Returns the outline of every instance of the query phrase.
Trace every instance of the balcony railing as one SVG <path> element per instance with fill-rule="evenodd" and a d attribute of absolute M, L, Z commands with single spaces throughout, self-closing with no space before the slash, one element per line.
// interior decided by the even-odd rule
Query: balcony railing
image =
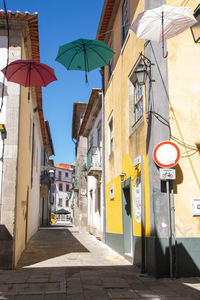
<path fill-rule="evenodd" d="M 50 179 L 49 172 L 47 171 L 42 171 L 40 177 L 40 184 L 43 185 L 50 186 Z"/>
<path fill-rule="evenodd" d="M 59 181 L 70 182 L 68 183 L 72 182 L 73 178 L 74 177 L 68 177 L 56 175 L 55 178 L 58 182 Z"/>
<path fill-rule="evenodd" d="M 99 171 L 100 173 L 102 169 L 102 148 L 96 147 L 91 147 L 88 152 L 87 155 L 87 167 L 88 175 L 95 176 L 95 177 L 99 175 Z"/>

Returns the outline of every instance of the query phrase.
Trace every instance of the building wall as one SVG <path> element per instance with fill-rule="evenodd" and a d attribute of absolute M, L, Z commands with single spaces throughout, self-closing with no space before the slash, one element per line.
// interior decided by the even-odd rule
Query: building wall
<path fill-rule="evenodd" d="M 7 37 L 2 35 L 1 37 L 0 35 L 0 58 L 1 56 L 0 65 L 0 69 L 2 69 L 6 66 L 7 56 L 7 45 L 8 41 Z M 1 124 L 5 124 L 6 115 L 7 91 L 7 85 L 5 81 L 4 93 L 4 97 L 3 98 L 4 104 L 1 111 L 0 116 L 0 122 Z M 2 174 L 3 168 L 3 161 L 0 161 L 0 221 L 1 219 L 1 215 L 2 197 L 2 178 L 3 172 Z M 2 72 L 0 75 L 1 90 L 0 95 L 0 103 L 2 103 L 2 89 L 4 82 L 4 77 Z M 0 157 L 2 157 L 4 148 L 3 145 L 2 135 L 0 138 Z"/>
<path fill-rule="evenodd" d="M 200 48 L 198 44 L 195 44 L 190 30 L 188 30 L 168 41 L 168 49 L 169 53 L 168 62 L 169 73 L 170 109 L 170 123 L 172 135 L 182 141 L 195 147 L 195 145 L 199 143 L 199 118 L 200 108 L 199 104 L 200 94 L 199 82 L 200 70 Z M 191 156 L 189 156 L 192 153 L 189 149 L 183 146 L 179 145 L 181 153 L 186 153 L 181 156 L 187 156 L 189 157 L 181 157 L 178 165 L 176 168 L 178 175 L 178 179 L 174 183 L 175 193 L 174 197 L 175 205 L 176 229 L 176 237 L 200 237 L 200 217 L 192 217 L 192 213 L 191 196 L 200 198 L 200 182 L 198 174 L 200 166 L 199 153 L 198 152 Z M 196 8 L 200 1 L 191 1 L 187 4 L 190 6 L 192 11 Z M 180 76 L 180 74 L 184 74 L 184 76 Z M 190 71 L 192 65 L 192 71 Z"/>
<path fill-rule="evenodd" d="M 31 99 L 28 103 L 28 89 L 12 82 L 8 82 L 6 105 L 4 99 L 5 122 L 7 133 L 7 138 L 5 142 L 3 168 L 3 174 L 1 218 L 1 237 L 2 243 L 0 259 L 1 268 L 11 268 L 15 266 L 25 246 L 25 244 L 36 231 L 39 225 L 39 187 L 40 165 L 40 154 L 42 142 L 41 132 L 39 120 L 37 113 L 33 114 L 33 110 L 36 106 L 36 97 L 33 89 L 31 95 Z M 10 35 L 10 40 L 9 57 L 11 62 L 17 59 L 25 59 L 30 58 L 31 49 L 29 40 L 24 46 L 24 36 L 27 32 L 24 22 L 15 24 L 15 26 L 11 26 Z M 33 171 L 33 183 L 31 189 L 31 166 L 32 144 L 32 126 L 33 118 L 35 123 L 35 151 Z M 7 35 L 7 31 L 0 30 L 0 36 Z M 7 50 L 1 49 L 5 56 Z"/>
<path fill-rule="evenodd" d="M 126 229 L 124 221 L 124 191 L 130 188 L 132 223 L 132 238 L 133 262 L 143 267 L 145 261 L 146 271 L 156 276 L 169 276 L 169 237 L 168 204 L 165 184 L 160 181 L 159 174 L 159 169 L 155 164 L 152 156 L 153 150 L 158 142 L 169 139 L 170 135 L 169 128 L 151 113 L 146 120 L 146 113 L 149 108 L 153 111 L 158 113 L 170 123 L 172 135 L 186 143 L 194 146 L 198 141 L 198 114 L 199 90 L 198 75 L 199 47 L 193 42 L 191 33 L 189 29 L 180 35 L 171 39 L 167 43 L 169 54 L 168 59 L 163 59 L 161 44 L 153 42 L 144 45 L 144 41 L 137 39 L 134 33 L 130 32 L 123 48 L 120 51 L 121 5 L 115 18 L 112 35 L 115 54 L 114 61 L 114 70 L 108 82 L 108 69 L 105 68 L 105 136 L 106 178 L 106 242 L 115 249 L 125 255 L 125 233 Z M 173 240 L 173 258 L 176 262 L 177 274 L 179 276 L 200 274 L 200 263 L 198 254 L 200 229 L 199 224 L 199 217 L 191 217 L 191 196 L 199 197 L 199 182 L 198 177 L 199 161 L 198 152 L 190 157 L 182 158 L 176 168 L 177 179 L 174 183 L 175 223 L 176 245 Z M 146 98 L 144 104 L 144 116 L 130 132 L 130 111 L 128 91 L 128 78 L 137 60 L 140 50 L 154 63 L 152 67 L 152 76 L 153 81 L 150 95 L 148 81 L 146 85 Z M 162 1 L 148 1 L 130 1 L 131 11 L 136 15 L 131 17 L 130 24 L 144 8 L 148 9 L 162 5 Z M 134 198 L 134 183 L 137 177 L 141 178 L 142 185 L 141 190 L 141 222 L 137 222 L 137 207 Z M 109 156 L 109 129 L 108 124 L 111 114 L 113 118 L 113 128 L 114 152 Z M 134 167 L 133 160 L 141 155 L 141 163 Z M 198 5 L 197 0 L 188 4 L 194 9 Z M 186 151 L 185 147 L 181 147 L 181 153 L 192 154 Z M 122 172 L 126 173 L 123 182 L 119 176 Z M 169 92 L 170 103 L 167 101 Z M 112 188 L 114 196 L 110 194 Z M 167 1 L 171 5 L 173 1 Z M 192 98 L 192 102 L 187 100 Z M 190 241 L 193 246 L 189 246 Z"/>
<path fill-rule="evenodd" d="M 38 113 L 34 113 L 33 109 L 37 106 L 36 101 L 36 97 L 34 91 L 32 90 L 30 102 L 28 99 L 28 88 L 20 87 L 20 108 L 19 115 L 18 148 L 17 171 L 17 183 L 16 206 L 16 222 L 15 233 L 16 237 L 15 250 L 15 264 L 16 264 L 26 244 L 32 236 L 38 229 L 39 225 L 39 213 L 40 191 L 40 176 L 41 154 L 41 149 L 43 145 L 39 120 Z M 26 49 L 22 39 L 21 58 L 26 59 L 28 55 L 28 48 Z M 34 141 L 33 138 L 33 122 L 34 124 Z M 32 174 L 30 173 L 32 168 Z"/>
<path fill-rule="evenodd" d="M 148 157 L 146 154 L 146 145 L 147 125 L 145 112 L 142 119 L 132 128 L 130 134 L 129 97 L 129 76 L 139 56 L 139 52 L 143 51 L 144 47 L 144 41 L 137 39 L 133 32 L 129 32 L 123 47 L 121 49 L 121 33 L 119 28 L 121 28 L 121 12 L 122 0 L 114 22 L 112 34 L 114 55 L 114 70 L 108 82 L 108 68 L 105 67 L 105 147 L 106 181 L 106 243 L 124 255 L 123 219 L 122 194 L 122 183 L 130 179 L 130 188 L 132 197 L 132 226 L 134 254 L 133 261 L 138 263 L 138 259 L 135 254 L 138 252 L 136 240 L 138 236 L 141 236 L 141 222 L 137 223 L 134 216 L 133 187 L 136 177 L 143 177 L 147 184 L 144 189 L 144 182 L 142 183 L 143 187 L 142 201 L 146 203 L 145 220 L 145 234 L 150 236 L 150 217 L 149 206 L 148 165 Z M 130 1 L 130 5 L 131 17 L 130 22 L 132 23 L 138 13 L 144 10 L 144 1 Z M 113 153 L 109 156 L 109 119 L 112 114 L 113 118 L 113 131 L 114 149 Z M 139 165 L 137 168 L 133 167 L 133 160 L 140 155 L 143 159 L 143 166 Z M 123 181 L 120 180 L 120 175 L 123 172 L 127 173 Z M 110 189 L 113 185 L 114 197 L 110 198 Z M 146 107 L 145 98 L 144 96 L 144 108 Z"/>
<path fill-rule="evenodd" d="M 88 228 L 90 232 L 99 238 L 102 238 L 103 234 L 103 197 L 102 176 L 102 172 L 97 180 L 94 176 L 89 176 L 87 177 L 88 183 L 87 191 L 88 203 Z M 98 146 L 98 132 L 97 130 L 99 125 L 102 121 L 102 110 L 100 110 L 94 122 L 94 123 L 93 127 L 88 136 L 88 140 L 89 142 L 92 136 L 93 139 L 93 146 L 96 147 Z M 101 154 L 102 152 L 102 142 L 101 144 L 101 150 L 100 148 Z M 101 155 L 101 164 L 102 162 L 102 154 Z M 88 146 L 89 148 L 89 144 L 88 142 Z"/>
<path fill-rule="evenodd" d="M 168 45 L 169 93 L 170 123 L 172 137 L 178 138 L 183 143 L 191 145 L 194 149 L 199 142 L 199 118 L 200 108 L 199 104 L 200 92 L 199 84 L 200 72 L 200 49 L 199 44 L 195 44 L 190 29 L 168 41 Z M 184 274 L 189 275 L 200 275 L 200 261 L 199 257 L 200 237 L 200 216 L 196 217 L 192 216 L 192 198 L 200 198 L 200 190 L 199 169 L 200 167 L 199 152 L 192 151 L 186 146 L 178 144 L 181 152 L 181 158 L 176 168 L 177 178 L 174 182 L 175 225 L 175 231 L 177 242 L 177 249 L 179 255 L 178 260 L 178 275 Z M 199 1 L 194 0 L 188 2 L 187 6 L 193 11 L 199 5 Z M 167 1 L 169 5 L 173 1 Z"/>
<path fill-rule="evenodd" d="M 7 133 L 7 138 L 5 141 L 4 153 L 3 166 L 2 192 L 1 197 L 2 202 L 1 213 L 1 223 L 10 236 L 3 238 L 3 245 L 1 249 L 1 268 L 12 268 L 14 264 L 13 258 L 13 254 L 15 250 L 15 226 L 16 218 L 15 220 L 16 198 L 17 167 L 18 151 L 18 137 L 19 121 L 20 99 L 20 88 L 16 84 L 9 82 L 7 85 L 7 91 L 9 96 L 7 98 L 6 105 L 4 107 L 5 111 L 5 122 Z M 21 42 L 21 31 L 19 30 L 14 32 L 12 30 L 10 33 L 10 45 L 14 42 L 17 44 L 15 48 L 10 47 L 9 51 L 9 55 L 13 60 L 21 58 L 21 50 L 20 46 Z M 1 36 L 6 35 L 5 31 L 1 31 Z M 7 43 L 6 46 L 6 50 L 2 50 L 7 54 Z M 7 60 L 7 56 L 3 58 Z M 4 100 L 4 104 L 5 105 L 5 98 Z M 4 63 L 6 64 L 6 60 Z"/>
<path fill-rule="evenodd" d="M 75 178 L 78 182 L 78 189 L 77 194 L 75 197 L 76 200 L 74 204 L 74 219 L 75 225 L 79 227 L 80 230 L 85 231 L 87 228 L 87 206 L 88 208 L 87 199 L 87 185 L 86 178 L 82 171 L 82 170 L 85 166 L 87 157 L 87 138 L 80 136 L 78 140 L 76 159 L 75 172 Z"/>

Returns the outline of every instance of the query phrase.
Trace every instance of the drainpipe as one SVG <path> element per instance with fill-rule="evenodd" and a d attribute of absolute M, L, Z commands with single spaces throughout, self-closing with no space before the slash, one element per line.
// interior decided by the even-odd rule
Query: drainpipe
<path fill-rule="evenodd" d="M 105 115 L 104 98 L 104 94 L 105 90 L 104 83 L 104 67 L 102 67 L 100 73 L 102 77 L 102 176 L 103 194 L 103 240 L 105 243 L 106 239 L 106 196 L 105 179 L 105 133 Z"/>

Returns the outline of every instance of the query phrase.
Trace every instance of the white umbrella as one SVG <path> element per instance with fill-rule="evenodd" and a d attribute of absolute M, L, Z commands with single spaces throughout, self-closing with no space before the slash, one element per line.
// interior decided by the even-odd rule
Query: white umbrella
<path fill-rule="evenodd" d="M 136 19 L 130 27 L 135 33 L 138 38 L 143 39 L 152 40 L 158 42 L 163 42 L 163 53 L 164 51 L 164 40 L 171 38 L 179 34 L 187 29 L 196 23 L 198 21 L 194 17 L 189 7 L 177 7 L 165 5 L 160 6 L 154 9 L 147 10 L 139 14 Z"/>

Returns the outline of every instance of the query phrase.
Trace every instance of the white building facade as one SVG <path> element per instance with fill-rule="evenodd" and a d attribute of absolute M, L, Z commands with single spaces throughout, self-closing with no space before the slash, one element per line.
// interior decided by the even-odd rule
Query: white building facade
<path fill-rule="evenodd" d="M 67 222 L 71 221 L 72 203 L 72 193 L 73 171 L 73 167 L 69 164 L 60 163 L 59 165 L 55 165 L 55 192 L 54 199 L 55 199 L 54 203 L 51 207 L 51 211 L 55 213 L 56 215 L 57 222 Z"/>
<path fill-rule="evenodd" d="M 86 166 L 87 174 L 87 186 L 88 208 L 88 231 L 99 239 L 103 240 L 104 220 L 104 205 L 103 198 L 104 200 L 103 181 L 103 174 L 102 170 L 103 164 L 102 139 L 102 89 L 92 89 L 92 90 L 88 104 L 81 127 L 79 132 L 80 136 L 87 137 L 87 143 L 88 147 L 87 154 L 87 162 Z"/>

